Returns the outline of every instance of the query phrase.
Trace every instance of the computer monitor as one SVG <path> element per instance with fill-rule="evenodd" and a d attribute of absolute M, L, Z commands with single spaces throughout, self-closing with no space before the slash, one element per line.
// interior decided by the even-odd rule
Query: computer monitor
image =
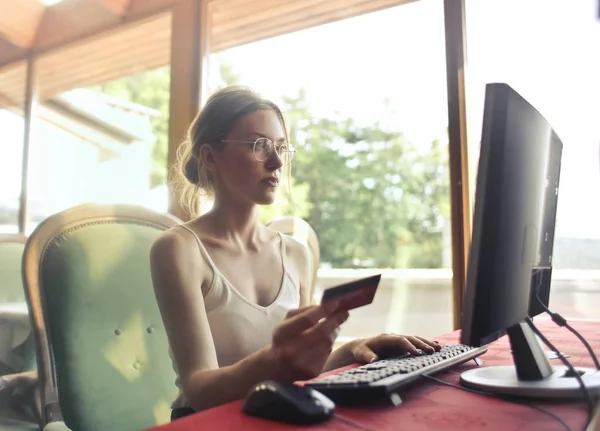
<path fill-rule="evenodd" d="M 486 90 L 481 147 L 476 190 L 472 239 L 468 265 L 466 289 L 463 308 L 461 343 L 476 346 L 488 344 L 508 333 L 515 365 L 504 366 L 480 367 L 461 374 L 461 383 L 466 386 L 492 393 L 540 398 L 577 398 L 585 396 L 576 378 L 567 376 L 566 367 L 552 366 L 538 339 L 526 320 L 530 311 L 536 313 L 535 304 L 530 299 L 532 282 L 543 276 L 548 287 L 552 268 L 552 251 L 562 149 L 562 142 L 545 118 L 530 104 L 506 83 L 487 84 Z M 582 379 L 590 391 L 600 390 L 600 374 L 596 370 L 577 368 L 583 372 Z"/>
<path fill-rule="evenodd" d="M 543 239 L 538 241 L 538 246 L 535 251 L 538 262 L 537 267 L 531 272 L 530 297 L 528 315 L 532 318 L 540 314 L 544 313 L 549 304 L 552 270 L 552 261 L 558 198 L 559 181 L 561 160 L 562 146 L 557 136 L 554 143 L 550 143 L 550 149 L 548 163 L 546 167 L 546 186 L 544 192 L 542 205 L 540 226 L 544 236 Z M 531 105 L 526 104 L 532 109 Z M 553 353 L 550 357 L 554 357 Z"/>

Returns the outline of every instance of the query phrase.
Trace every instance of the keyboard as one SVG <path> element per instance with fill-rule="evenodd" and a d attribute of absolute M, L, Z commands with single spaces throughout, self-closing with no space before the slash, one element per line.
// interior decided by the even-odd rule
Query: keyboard
<path fill-rule="evenodd" d="M 441 350 L 432 354 L 422 353 L 418 355 L 407 354 L 397 357 L 381 360 L 331 375 L 310 381 L 305 385 L 322 393 L 339 405 L 361 405 L 377 402 L 382 398 L 397 406 L 401 401 L 397 391 L 406 385 L 418 379 L 424 374 L 433 374 L 456 366 L 469 360 L 474 359 L 487 351 L 487 346 L 474 347 L 458 344 L 442 346 Z"/>

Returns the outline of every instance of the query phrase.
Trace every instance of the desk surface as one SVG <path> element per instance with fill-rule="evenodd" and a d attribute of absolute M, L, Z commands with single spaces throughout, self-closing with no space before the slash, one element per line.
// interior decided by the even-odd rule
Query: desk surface
<path fill-rule="evenodd" d="M 338 407 L 336 413 L 373 430 L 454 430 L 519 431 L 535 429 L 548 431 L 565 429 L 560 423 L 551 417 L 528 406 L 477 395 L 425 380 L 401 391 L 403 402 L 399 407 L 349 408 Z M 253 430 L 298 430 L 303 429 L 356 431 L 355 427 L 334 419 L 323 425 L 307 427 L 291 426 L 246 416 L 241 411 L 241 402 L 237 401 L 190 416 L 159 427 L 154 427 L 150 431 L 167 431 L 218 430 L 222 431 Z M 536 320 L 536 326 L 563 352 L 570 355 L 569 359 L 574 366 L 594 367 L 586 349 L 571 333 L 548 320 L 541 318 Z M 559 416 L 574 430 L 584 429 L 586 414 L 585 403 L 557 404 L 537 401 L 535 404 Z M 487 353 L 481 357 L 484 366 L 513 364 L 507 336 L 491 344 Z M 600 321 L 570 321 L 571 326 L 580 331 L 596 352 L 600 349 Z M 461 372 L 474 367 L 474 362 L 470 361 L 452 370 L 436 374 L 437 378 L 458 385 Z M 457 331 L 436 339 L 442 343 L 457 343 L 459 335 Z M 551 360 L 553 364 L 560 365 L 560 360 Z"/>

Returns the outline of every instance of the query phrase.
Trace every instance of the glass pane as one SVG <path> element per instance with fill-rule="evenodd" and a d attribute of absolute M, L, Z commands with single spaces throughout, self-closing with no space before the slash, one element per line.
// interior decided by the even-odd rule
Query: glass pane
<path fill-rule="evenodd" d="M 550 302 L 551 309 L 569 317 L 600 318 L 600 205 L 600 177 L 599 158 L 600 136 L 600 57 L 597 53 L 600 45 L 600 23 L 597 19 L 597 0 L 561 1 L 531 0 L 525 2 L 518 0 L 466 0 L 470 87 L 469 124 L 470 148 L 476 159 L 479 148 L 485 83 L 491 82 L 506 82 L 518 91 L 548 119 L 564 142 L 554 251 L 553 280 Z"/>
<path fill-rule="evenodd" d="M 261 219 L 266 221 L 281 215 L 294 215 L 304 218 L 315 230 L 320 241 L 321 255 L 316 301 L 324 288 L 372 274 L 381 272 L 384 276 L 373 305 L 352 311 L 352 316 L 342 328 L 341 340 L 387 332 L 434 336 L 452 330 L 451 265 L 446 85 L 443 2 L 425 0 L 293 33 L 228 50 L 211 56 L 211 90 L 237 83 L 248 85 L 280 105 L 287 119 L 292 141 L 298 148 L 292 167 L 291 200 L 285 184 L 275 205 L 262 208 Z"/>
<path fill-rule="evenodd" d="M 150 58 L 147 51 L 138 51 L 135 44 L 127 44 L 118 53 L 106 58 L 97 78 L 80 68 L 72 77 L 57 79 L 51 68 L 64 56 L 74 63 L 65 67 L 81 66 L 74 53 L 87 53 L 84 45 L 77 45 L 68 52 L 53 53 L 40 59 L 39 66 L 41 97 L 36 136 L 32 143 L 29 173 L 29 232 L 47 216 L 71 207 L 86 203 L 127 204 L 141 205 L 162 212 L 167 212 L 168 196 L 166 184 L 170 73 L 168 64 L 157 68 L 156 64 L 169 59 L 163 48 L 156 58 Z M 94 49 L 106 48 L 106 44 L 113 48 L 119 36 L 111 33 L 106 39 L 93 39 L 90 43 Z M 170 20 L 160 17 L 139 26 L 151 26 L 156 31 L 170 31 Z M 123 32 L 124 40 L 144 34 L 128 26 Z M 135 64 L 135 69 L 131 70 L 130 64 Z"/>
<path fill-rule="evenodd" d="M 26 64 L 23 62 L 0 68 L 0 111 L 0 233 L 18 233 L 19 229 L 18 223 L 20 202 L 22 165 L 24 128 L 23 113 L 25 93 L 26 71 Z"/>

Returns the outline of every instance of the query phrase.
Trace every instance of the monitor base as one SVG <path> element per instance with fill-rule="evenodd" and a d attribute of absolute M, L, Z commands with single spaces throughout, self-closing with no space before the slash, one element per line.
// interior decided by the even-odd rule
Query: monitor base
<path fill-rule="evenodd" d="M 544 379 L 530 381 L 518 380 L 515 366 L 491 366 L 473 369 L 462 373 L 460 380 L 464 386 L 481 391 L 495 394 L 531 398 L 572 400 L 585 398 L 585 395 L 575 377 L 564 377 L 569 368 L 562 366 L 554 366 L 554 372 Z M 591 394 L 600 394 L 600 371 L 590 368 L 574 367 L 580 374 L 585 385 Z"/>

